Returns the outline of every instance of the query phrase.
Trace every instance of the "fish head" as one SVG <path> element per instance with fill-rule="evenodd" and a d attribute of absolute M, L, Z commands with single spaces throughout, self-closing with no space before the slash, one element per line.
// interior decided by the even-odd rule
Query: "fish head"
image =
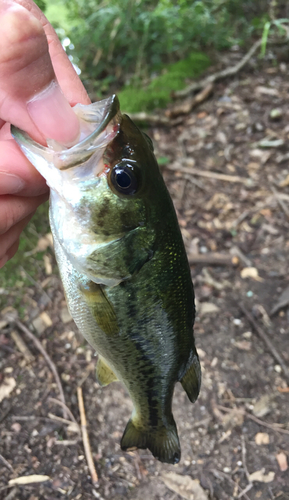
<path fill-rule="evenodd" d="M 107 100 L 87 106 L 77 105 L 75 111 L 86 128 L 92 133 L 68 149 L 54 141 L 47 141 L 50 147 L 45 147 L 36 143 L 26 134 L 12 126 L 12 134 L 26 156 L 45 178 L 51 189 L 50 220 L 54 238 L 78 271 L 86 275 L 95 282 L 110 285 L 114 285 L 130 277 L 148 260 L 152 257 L 156 231 L 153 222 L 158 219 L 158 198 L 161 194 L 159 188 L 164 185 L 154 154 L 151 140 L 139 130 L 128 116 L 120 113 L 117 97 L 113 96 Z"/>

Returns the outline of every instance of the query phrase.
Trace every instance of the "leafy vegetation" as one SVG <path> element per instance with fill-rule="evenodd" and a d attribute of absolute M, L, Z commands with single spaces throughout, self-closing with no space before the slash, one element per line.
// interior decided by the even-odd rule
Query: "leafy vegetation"
<path fill-rule="evenodd" d="M 118 94 L 122 110 L 126 112 L 150 111 L 156 108 L 166 107 L 171 98 L 171 92 L 181 89 L 185 86 L 186 78 L 196 79 L 210 64 L 210 59 L 205 55 L 201 53 L 193 52 L 185 59 L 169 65 L 165 68 L 160 76 L 154 78 L 146 85 L 141 87 L 135 83 L 125 86 Z"/>
<path fill-rule="evenodd" d="M 115 81 L 119 83 L 128 83 L 151 77 L 155 72 L 159 73 L 164 64 L 170 64 L 185 58 L 194 50 L 213 48 L 220 51 L 246 39 L 258 25 L 258 20 L 263 17 L 267 10 L 267 0 L 252 0 L 194 0 L 127 0 L 65 0 L 69 12 L 68 17 L 75 24 L 68 34 L 74 45 L 72 54 L 77 56 L 83 79 L 90 82 L 106 78 L 109 86 Z"/>

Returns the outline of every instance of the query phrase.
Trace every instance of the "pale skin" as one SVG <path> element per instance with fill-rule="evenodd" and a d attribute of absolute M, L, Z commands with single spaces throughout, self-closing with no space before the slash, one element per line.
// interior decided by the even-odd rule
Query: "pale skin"
<path fill-rule="evenodd" d="M 82 84 L 70 62 L 55 32 L 41 11 L 32 0 L 0 0 L 0 172 L 0 269 L 17 252 L 20 235 L 39 205 L 48 199 L 49 193 L 45 181 L 23 155 L 9 133 L 11 123 L 30 134 L 37 141 L 45 145 L 45 138 L 52 138 L 67 145 L 77 138 L 79 124 L 71 108 L 77 103 L 89 104 L 90 100 Z"/>

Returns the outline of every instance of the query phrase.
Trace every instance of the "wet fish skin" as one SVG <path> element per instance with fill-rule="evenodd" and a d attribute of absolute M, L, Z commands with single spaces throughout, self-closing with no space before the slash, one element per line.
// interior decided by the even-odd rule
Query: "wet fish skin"
<path fill-rule="evenodd" d="M 164 462 L 177 463 L 180 458 L 180 446 L 175 423 L 172 413 L 172 400 L 175 383 L 180 380 L 192 403 L 196 400 L 200 387 L 201 373 L 193 335 L 194 311 L 194 295 L 189 266 L 174 208 L 155 159 L 150 142 L 125 114 L 119 120 L 118 132 L 103 152 L 103 170 L 97 177 L 95 183 L 79 184 L 76 199 L 67 200 L 52 189 L 50 211 L 50 219 L 57 259 L 69 308 L 78 328 L 99 354 L 97 369 L 99 382 L 103 385 L 118 379 L 126 386 L 134 405 L 134 410 L 121 441 L 121 449 L 140 448 L 149 448 L 155 457 Z M 113 176 L 118 165 L 129 170 L 136 188 L 133 194 L 123 194 Z M 63 229 L 63 218 L 66 214 L 68 229 Z"/>

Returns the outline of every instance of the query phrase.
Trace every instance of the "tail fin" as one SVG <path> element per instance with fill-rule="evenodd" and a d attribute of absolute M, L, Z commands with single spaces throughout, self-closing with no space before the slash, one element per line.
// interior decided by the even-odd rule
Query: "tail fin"
<path fill-rule="evenodd" d="M 131 448 L 149 449 L 155 458 L 163 462 L 175 464 L 179 462 L 181 455 L 179 440 L 175 423 L 172 424 L 167 427 L 163 426 L 155 429 L 146 430 L 137 428 L 131 419 L 130 419 L 127 425 L 121 440 L 121 449 L 125 451 Z"/>

